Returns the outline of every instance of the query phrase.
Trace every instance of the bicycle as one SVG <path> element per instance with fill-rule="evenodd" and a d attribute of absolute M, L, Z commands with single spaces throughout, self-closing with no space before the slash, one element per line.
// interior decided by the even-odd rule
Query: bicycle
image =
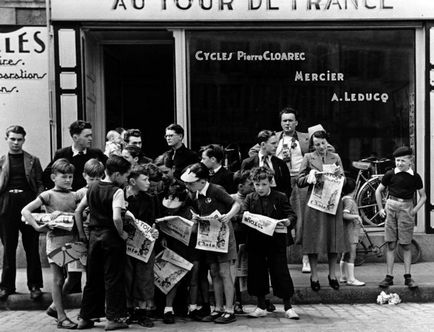
<path fill-rule="evenodd" d="M 381 181 L 383 174 L 378 174 L 378 165 L 389 162 L 391 159 L 384 158 L 378 159 L 372 157 L 352 162 L 353 167 L 359 170 L 356 179 L 356 194 L 355 199 L 359 208 L 359 212 L 364 224 L 366 224 L 377 227 L 383 222 L 383 218 L 379 214 L 378 206 L 376 201 L 375 192 Z M 382 193 L 382 199 L 384 205 L 385 203 L 389 192 L 385 190 Z"/>
<path fill-rule="evenodd" d="M 374 232 L 378 232 L 380 230 L 371 230 L 369 231 L 361 224 L 363 235 L 359 237 L 356 249 L 356 256 L 354 264 L 358 266 L 362 265 L 369 257 L 383 257 L 383 247 L 387 245 L 387 242 L 384 241 L 381 245 L 377 245 L 373 243 L 369 234 Z M 421 254 L 421 250 L 420 246 L 414 238 L 411 243 L 410 248 L 412 255 L 411 263 L 413 264 L 419 261 Z M 403 262 L 403 252 L 402 248 L 399 244 L 396 252 L 396 256 Z M 384 225 L 384 221 L 380 224 L 376 226 L 380 226 L 379 227 Z"/>

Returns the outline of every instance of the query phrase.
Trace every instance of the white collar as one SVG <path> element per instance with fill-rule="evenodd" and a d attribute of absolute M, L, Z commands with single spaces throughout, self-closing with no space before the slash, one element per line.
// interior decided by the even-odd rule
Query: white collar
<path fill-rule="evenodd" d="M 222 165 L 218 165 L 220 166 L 216 168 L 214 169 L 213 170 L 214 174 L 218 172 L 222 167 Z"/>
<path fill-rule="evenodd" d="M 73 145 L 71 146 L 72 148 L 73 157 L 79 154 L 80 152 L 81 151 L 78 151 Z M 82 152 L 84 154 L 88 153 L 87 152 L 87 148 L 85 148 Z"/>
<path fill-rule="evenodd" d="M 259 160 L 262 161 L 263 159 L 264 156 L 267 160 L 271 161 L 271 157 L 270 155 L 266 155 L 262 154 L 262 151 L 259 151 L 258 154 Z"/>
<path fill-rule="evenodd" d="M 206 196 L 207 191 L 209 187 L 210 183 L 207 181 L 205 185 L 202 190 L 197 192 L 196 197 L 197 199 L 201 193 L 202 195 L 205 196 Z"/>
<path fill-rule="evenodd" d="M 411 167 L 406 171 L 401 171 L 396 167 L 394 170 L 394 174 L 400 173 L 401 172 L 405 172 L 411 174 L 409 175 L 414 175 L 414 172 Z"/>

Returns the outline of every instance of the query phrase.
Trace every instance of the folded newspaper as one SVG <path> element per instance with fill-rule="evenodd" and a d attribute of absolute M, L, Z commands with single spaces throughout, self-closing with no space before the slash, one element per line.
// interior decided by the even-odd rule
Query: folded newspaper
<path fill-rule="evenodd" d="M 168 216 L 156 219 L 156 223 L 159 225 L 159 229 L 164 233 L 178 240 L 184 244 L 188 246 L 193 228 L 194 222 L 180 216 Z"/>
<path fill-rule="evenodd" d="M 63 212 L 54 218 L 52 218 L 52 214 L 48 213 L 32 213 L 32 215 L 36 221 L 40 225 L 47 225 L 52 228 L 62 229 L 68 231 L 72 231 L 74 224 L 74 213 Z M 22 218 L 22 222 L 27 222 L 23 216 Z"/>
<path fill-rule="evenodd" d="M 193 214 L 194 218 L 198 221 L 198 232 L 196 246 L 195 248 L 197 249 L 216 252 L 221 253 L 228 253 L 229 243 L 230 228 L 228 224 L 220 221 L 221 216 L 222 216 L 218 210 L 216 210 L 208 216 L 200 216 L 194 213 Z"/>
<path fill-rule="evenodd" d="M 193 264 L 186 260 L 175 252 L 167 248 L 166 248 L 155 257 L 154 268 L 154 283 L 164 294 L 168 294 L 173 287 L 193 268 Z"/>
<path fill-rule="evenodd" d="M 281 220 L 277 220 L 263 215 L 251 213 L 247 211 L 246 210 L 243 214 L 242 223 L 262 233 L 267 235 L 272 236 L 275 230 L 277 225 Z"/>
<path fill-rule="evenodd" d="M 145 222 L 135 218 L 133 214 L 129 211 L 126 211 L 126 217 L 127 223 L 124 223 L 124 230 L 128 233 L 128 237 L 126 243 L 126 253 L 130 256 L 140 260 L 147 263 L 152 253 L 155 243 L 156 238 L 154 238 L 153 233 L 155 230 L 149 225 Z"/>

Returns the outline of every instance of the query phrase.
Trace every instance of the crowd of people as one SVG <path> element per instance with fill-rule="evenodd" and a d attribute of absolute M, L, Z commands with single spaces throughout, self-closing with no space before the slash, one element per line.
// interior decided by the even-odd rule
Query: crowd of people
<path fill-rule="evenodd" d="M 6 136 L 9 152 L 0 158 L 0 233 L 4 251 L 0 300 L 15 292 L 15 258 L 19 231 L 26 251 L 28 285 L 32 299 L 39 299 L 43 285 L 39 249 L 39 232 L 47 233 L 46 248 L 53 279 L 52 302 L 46 313 L 56 319 L 58 328 L 73 329 L 90 329 L 100 317 L 107 317 L 106 330 L 123 329 L 133 322 L 151 328 L 155 317 L 161 317 L 166 324 L 174 324 L 176 316 L 187 316 L 196 321 L 224 324 L 236 321 L 237 314 L 245 314 L 242 304 L 240 283 L 235 274 L 239 248 L 242 244 L 247 255 L 247 292 L 257 298 L 257 308 L 247 315 L 253 318 L 263 317 L 276 309 L 267 297 L 271 287 L 274 295 L 282 299 L 286 318 L 300 319 L 291 304 L 294 288 L 287 262 L 287 247 L 295 243 L 302 246 L 302 272 L 311 273 L 310 280 L 312 291 L 321 289 L 317 265 L 319 254 L 327 254 L 329 267 L 328 284 L 337 291 L 342 283 L 352 286 L 364 286 L 354 275 L 355 250 L 361 221 L 354 198 L 355 181 L 346 177 L 339 155 L 329 141 L 325 129 L 320 125 L 309 127 L 308 133 L 297 132 L 297 112 L 288 106 L 279 113 L 282 131 L 260 130 L 246 160 L 242 160 L 239 169 L 233 171 L 224 166 L 225 152 L 220 144 L 205 145 L 196 153 L 183 144 L 184 130 L 179 124 L 172 124 L 164 129 L 168 150 L 154 159 L 145 156 L 140 129 L 118 129 L 108 131 L 104 151 L 92 147 L 92 125 L 79 119 L 69 127 L 73 145 L 57 151 L 48 166 L 43 171 L 38 158 L 22 150 L 27 132 L 19 125 L 7 127 Z M 386 174 L 377 192 L 377 201 L 381 215 L 387 216 L 385 230 L 388 245 L 386 278 L 379 284 L 383 288 L 393 284 L 393 254 L 397 244 L 404 248 L 405 284 L 412 288 L 418 287 L 411 275 L 409 248 L 413 232 L 414 216 L 426 200 L 421 177 L 411 169 L 413 152 L 407 147 L 400 147 L 394 153 L 397 167 Z M 154 284 L 154 257 L 167 247 L 192 264 L 191 270 L 165 295 Z M 149 225 L 155 244 L 146 263 L 126 254 L 126 210 Z M 220 213 L 219 221 L 227 226 L 229 237 L 226 253 L 196 249 L 200 216 L 208 216 L 216 211 Z M 325 173 L 345 179 L 335 214 L 325 213 L 306 204 L 315 185 L 321 184 Z M 156 219 L 166 216 L 178 216 L 194 222 L 189 243 L 184 243 L 160 231 Z M 49 254 L 75 240 L 87 244 L 87 264 L 81 266 L 77 261 L 60 267 Z M 75 225 L 71 232 L 36 222 L 34 213 L 42 210 L 54 218 L 61 213 L 73 213 Z M 266 234 L 241 222 L 245 212 L 277 220 L 272 234 Z M 83 291 L 83 295 L 78 322 L 74 322 L 66 315 L 63 304 L 64 294 Z M 386 187 L 390 194 L 386 207 L 382 206 L 381 193 Z M 83 270 L 86 274 L 85 288 L 81 289 Z M 414 206 L 413 199 L 417 191 L 420 198 Z M 338 255 L 342 256 L 338 275 Z M 208 293 L 212 282 L 213 298 Z"/>

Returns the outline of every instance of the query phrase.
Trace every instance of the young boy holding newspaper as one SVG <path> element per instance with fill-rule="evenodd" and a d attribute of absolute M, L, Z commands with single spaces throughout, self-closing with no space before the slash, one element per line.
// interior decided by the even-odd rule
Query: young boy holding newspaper
<path fill-rule="evenodd" d="M 190 303 L 190 311 L 197 309 L 198 287 L 199 250 L 195 249 L 197 236 L 197 223 L 191 221 L 193 208 L 191 200 L 186 186 L 181 182 L 177 180 L 173 180 L 167 187 L 164 192 L 164 197 L 162 201 L 164 218 L 156 219 L 160 230 L 164 234 L 161 238 L 162 247 L 170 249 L 194 265 L 192 270 L 179 282 L 169 292 L 165 298 L 165 305 L 163 319 L 163 323 L 167 324 L 171 324 L 175 323 L 174 312 L 174 301 L 175 303 L 175 313 L 183 315 L 187 313 L 187 304 Z"/>
<path fill-rule="evenodd" d="M 75 167 L 67 160 L 62 158 L 54 162 L 51 168 L 51 179 L 54 183 L 54 188 L 43 192 L 34 200 L 24 207 L 21 213 L 24 218 L 36 231 L 43 232 L 47 232 L 46 250 L 53 279 L 53 287 L 52 292 L 53 302 L 47 310 L 47 314 L 57 319 L 57 327 L 65 329 L 75 329 L 78 325 L 69 319 L 64 311 L 63 302 L 62 288 L 64 281 L 63 267 L 56 264 L 54 260 L 50 257 L 50 253 L 66 244 L 74 241 L 73 232 L 62 229 L 56 228 L 53 223 L 39 225 L 31 213 L 44 205 L 47 213 L 52 213 L 52 219 L 62 213 L 69 213 L 72 215 L 79 201 L 78 197 L 75 192 L 71 192 L 71 188 Z"/>
<path fill-rule="evenodd" d="M 154 272 L 153 272 L 155 253 L 154 248 L 149 257 L 147 262 L 138 259 L 127 255 L 125 272 L 126 286 L 127 308 L 129 315 L 128 323 L 136 322 L 140 325 L 146 327 L 151 327 L 154 325 L 149 316 L 150 311 L 155 308 L 154 301 Z M 156 217 L 157 205 L 155 198 L 147 193 L 150 187 L 149 174 L 146 167 L 139 165 L 132 168 L 128 178 L 128 185 L 125 189 L 125 198 L 127 205 L 127 209 L 138 219 L 146 223 L 150 226 L 154 225 Z M 156 240 L 159 234 L 157 230 L 153 228 L 152 235 Z"/>
<path fill-rule="evenodd" d="M 221 186 L 209 183 L 209 169 L 202 163 L 197 163 L 188 167 L 181 176 L 181 180 L 186 184 L 188 189 L 196 195 L 196 202 L 200 216 L 208 216 L 212 214 L 217 210 L 221 215 L 218 221 L 227 225 L 225 228 L 229 233 L 227 253 L 211 251 L 206 250 L 206 259 L 210 266 L 210 270 L 215 294 L 215 309 L 210 315 L 203 317 L 202 321 L 223 324 L 230 323 L 236 321 L 233 304 L 234 296 L 235 264 L 237 257 L 235 237 L 231 221 L 238 211 L 240 206 Z M 227 301 L 223 307 L 224 298 Z"/>
<path fill-rule="evenodd" d="M 296 221 L 296 216 L 290 205 L 286 195 L 271 188 L 271 182 L 273 178 L 273 171 L 266 167 L 258 167 L 251 170 L 251 178 L 254 184 L 255 192 L 248 194 L 244 203 L 244 212 L 243 222 L 247 226 L 248 278 L 248 293 L 257 297 L 257 307 L 253 312 L 249 313 L 249 317 L 263 317 L 267 315 L 265 298 L 269 291 L 269 278 L 271 282 L 274 295 L 284 299 L 285 318 L 298 319 L 300 318 L 291 306 L 291 298 L 294 293 L 293 283 L 287 265 L 286 244 L 287 238 L 286 233 L 289 226 Z M 258 229 L 263 231 L 265 227 L 261 225 L 261 216 L 265 216 L 272 226 L 270 231 L 271 235 L 265 234 Z M 257 218 L 250 223 L 247 220 Z"/>

